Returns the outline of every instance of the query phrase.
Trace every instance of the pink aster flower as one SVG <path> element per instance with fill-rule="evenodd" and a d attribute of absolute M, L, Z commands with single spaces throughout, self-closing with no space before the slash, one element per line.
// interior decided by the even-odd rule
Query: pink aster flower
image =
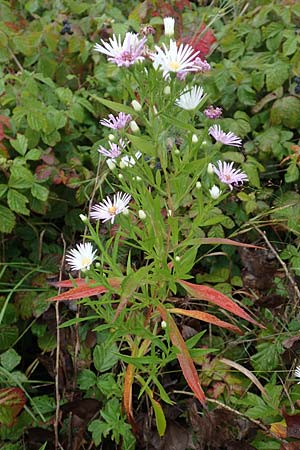
<path fill-rule="evenodd" d="M 126 114 L 122 112 L 120 112 L 116 117 L 112 114 L 109 114 L 108 119 L 103 119 L 98 122 L 102 125 L 115 130 L 119 130 L 125 128 L 132 119 L 132 117 L 130 114 Z"/>
<path fill-rule="evenodd" d="M 208 131 L 210 135 L 214 137 L 215 140 L 224 144 L 227 145 L 238 147 L 242 145 L 242 140 L 232 132 L 225 133 L 225 132 L 221 130 L 220 126 L 215 124 L 216 125 L 211 126 Z"/>
<path fill-rule="evenodd" d="M 244 181 L 248 181 L 248 178 L 246 174 L 239 169 L 237 170 L 233 168 L 233 162 L 229 163 L 223 162 L 219 160 L 217 163 L 218 164 L 218 168 L 217 169 L 214 165 L 213 168 L 214 172 L 216 173 L 220 180 L 222 182 L 228 185 L 229 185 L 231 191 L 233 189 L 232 185 L 238 185 L 239 183 L 243 184 Z"/>
<path fill-rule="evenodd" d="M 117 144 L 110 141 L 109 140 L 110 150 L 105 149 L 102 145 L 98 148 L 98 152 L 112 159 L 114 159 L 121 155 L 123 149 L 125 148 L 126 144 L 124 141 L 125 140 L 120 139 L 118 144 Z"/>
<path fill-rule="evenodd" d="M 176 41 L 170 40 L 169 48 L 164 44 L 162 43 L 163 49 L 155 45 L 156 53 L 151 55 L 153 61 L 153 65 L 155 69 L 159 69 L 163 71 L 164 78 L 168 77 L 170 72 L 176 73 L 180 72 L 182 74 L 189 72 L 197 71 L 197 68 L 194 62 L 195 58 L 199 53 L 199 51 L 195 51 L 190 45 L 186 44 L 187 45 L 181 44 L 178 48 Z"/>
<path fill-rule="evenodd" d="M 144 60 L 143 54 L 145 43 L 147 39 L 144 35 L 140 40 L 137 34 L 129 32 L 127 32 L 124 39 L 123 44 L 121 41 L 121 36 L 113 34 L 112 38 L 109 38 L 109 42 L 105 42 L 104 40 L 101 40 L 101 45 L 95 43 L 94 50 L 104 54 L 108 56 L 108 61 L 117 64 L 119 68 L 123 66 L 128 67 L 136 62 Z"/>
<path fill-rule="evenodd" d="M 127 206 L 131 199 L 131 195 L 118 192 L 113 196 L 113 200 L 108 196 L 99 204 L 92 207 L 92 210 L 90 215 L 92 219 L 101 220 L 104 222 L 110 220 L 113 225 L 116 215 L 124 212 L 128 210 Z"/>
<path fill-rule="evenodd" d="M 222 108 L 218 107 L 215 108 L 211 105 L 206 109 L 204 111 L 205 116 L 209 118 L 210 119 L 218 119 L 222 114 Z"/>

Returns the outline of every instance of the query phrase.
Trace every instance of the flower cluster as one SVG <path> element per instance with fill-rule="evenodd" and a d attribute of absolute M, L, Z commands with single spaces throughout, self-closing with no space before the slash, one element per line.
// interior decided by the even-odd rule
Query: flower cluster
<path fill-rule="evenodd" d="M 140 34 L 129 32 L 125 34 L 124 39 L 114 34 L 108 41 L 101 40 L 100 44 L 95 44 L 94 50 L 106 56 L 108 61 L 125 70 L 136 64 L 142 64 L 147 58 L 156 74 L 160 72 L 164 80 L 168 82 L 163 90 L 166 96 L 171 96 L 173 83 L 169 83 L 169 80 L 182 81 L 190 74 L 203 74 L 208 72 L 211 68 L 208 62 L 200 58 L 199 53 L 189 44 L 179 44 L 173 39 L 175 19 L 170 16 L 163 19 L 165 37 L 168 44 L 156 45 L 152 51 L 145 46 L 149 35 L 154 33 L 154 29 L 143 27 Z M 100 145 L 97 152 L 106 157 L 109 168 L 114 169 L 118 163 L 118 168 L 130 170 L 142 156 L 141 152 L 130 153 L 129 141 L 124 138 L 125 132 L 140 133 L 139 127 L 132 115 L 120 111 L 117 115 L 109 114 L 107 118 L 101 119 L 99 123 L 116 133 L 109 135 L 108 148 Z M 90 219 L 114 224 L 117 215 L 128 213 L 129 204 L 132 198 L 130 194 L 119 191 L 105 198 L 99 203 L 91 207 Z M 235 169 L 232 162 L 225 162 L 218 160 L 216 164 L 210 163 L 208 169 L 210 176 L 216 175 L 221 183 L 226 184 L 230 190 L 248 180 L 247 175 L 239 169 Z M 90 243 L 81 243 L 68 252 L 66 259 L 72 270 L 88 270 L 96 257 L 96 251 Z M 185 86 L 175 101 L 175 105 L 183 110 L 192 111 L 197 109 L 207 98 L 203 88 L 197 84 Z M 224 132 L 218 124 L 214 124 L 208 128 L 208 134 L 221 144 L 237 147 L 242 146 L 242 140 L 232 132 Z M 204 115 L 211 120 L 219 119 L 222 114 L 222 108 L 210 105 L 204 111 Z M 208 191 L 212 200 L 217 200 L 224 192 L 214 183 Z M 138 115 L 144 107 L 134 98 L 131 103 L 134 113 Z M 201 132 L 193 134 L 190 140 L 196 150 Z M 143 209 L 139 209 L 137 215 L 141 221 L 147 220 L 148 215 Z M 159 114 L 155 105 L 151 105 L 155 115 Z M 80 215 L 87 225 L 89 220 L 86 216 Z M 197 189 L 203 188 L 199 180 L 196 184 Z M 145 68 L 144 72 L 149 76 L 151 69 Z M 134 176 L 134 180 L 142 179 L 138 176 Z M 119 173 L 119 179 L 123 178 L 123 174 Z M 143 104 L 147 106 L 147 98 Z M 145 156 L 144 161 L 150 159 Z"/>

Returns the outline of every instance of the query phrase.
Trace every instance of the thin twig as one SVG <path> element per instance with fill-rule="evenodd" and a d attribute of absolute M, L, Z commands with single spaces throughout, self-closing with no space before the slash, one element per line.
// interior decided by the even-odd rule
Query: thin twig
<path fill-rule="evenodd" d="M 56 302 L 55 306 L 56 318 L 56 350 L 55 373 L 55 391 L 56 407 L 55 418 L 53 426 L 54 426 L 55 442 L 55 450 L 62 448 L 59 442 L 59 436 L 58 429 L 60 414 L 60 402 L 59 381 L 59 377 L 60 355 L 60 331 L 59 324 L 60 326 L 59 307 L 59 302 Z M 59 281 L 63 280 L 62 279 L 62 275 L 64 264 L 66 249 L 66 243 L 63 234 L 61 234 L 61 239 L 63 243 L 63 254 L 60 267 L 59 277 Z M 59 288 L 59 294 L 61 289 Z"/>
<path fill-rule="evenodd" d="M 21 72 L 24 72 L 24 69 L 19 61 L 15 55 L 12 50 L 8 45 L 7 48 L 11 56 L 15 62 Z"/>
<path fill-rule="evenodd" d="M 265 433 L 271 436 L 275 439 L 283 443 L 287 443 L 287 441 L 278 436 L 274 433 L 265 425 L 258 420 L 250 418 L 251 417 L 246 416 L 240 412 L 226 405 L 219 401 L 214 399 L 206 398 L 207 402 L 214 403 L 231 412 L 253 423 L 263 430 Z"/>
<path fill-rule="evenodd" d="M 289 271 L 286 265 L 282 259 L 281 259 L 276 250 L 272 245 L 264 232 L 254 225 L 254 229 L 262 236 L 266 243 L 269 248 L 279 262 L 283 269 L 294 290 L 295 294 L 299 303 L 300 300 L 300 290 L 297 285 L 295 281 Z"/>

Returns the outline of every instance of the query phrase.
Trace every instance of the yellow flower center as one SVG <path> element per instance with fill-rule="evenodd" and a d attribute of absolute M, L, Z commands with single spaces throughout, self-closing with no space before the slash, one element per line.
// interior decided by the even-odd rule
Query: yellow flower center
<path fill-rule="evenodd" d="M 82 268 L 83 267 L 89 267 L 87 266 L 91 265 L 92 262 L 90 258 L 86 256 L 87 257 L 83 257 L 81 261 Z"/>
<path fill-rule="evenodd" d="M 171 61 L 169 64 L 170 71 L 171 69 L 172 71 L 177 72 L 180 67 L 180 64 L 176 61 Z"/>
<path fill-rule="evenodd" d="M 114 206 L 112 206 L 108 208 L 108 210 L 109 214 L 114 215 L 116 214 L 117 210 L 118 209 Z"/>

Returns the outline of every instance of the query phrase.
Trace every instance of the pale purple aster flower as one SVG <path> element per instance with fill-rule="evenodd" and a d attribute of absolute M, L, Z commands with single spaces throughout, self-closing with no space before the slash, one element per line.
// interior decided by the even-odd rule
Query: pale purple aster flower
<path fill-rule="evenodd" d="M 296 378 L 300 378 L 300 365 L 296 367 L 294 374 Z M 296 384 L 300 384 L 300 380 L 299 382 Z"/>
<path fill-rule="evenodd" d="M 133 64 L 144 60 L 143 54 L 145 43 L 147 39 L 144 35 L 140 40 L 137 34 L 129 32 L 127 32 L 124 39 L 123 44 L 120 35 L 116 36 L 114 33 L 111 39 L 110 37 L 108 42 L 103 41 L 105 40 L 101 40 L 102 45 L 95 43 L 94 50 L 104 54 L 108 56 L 108 61 L 117 64 L 119 68 L 123 66 L 128 67 Z"/>
<path fill-rule="evenodd" d="M 125 128 L 132 119 L 132 117 L 130 114 L 126 114 L 122 112 L 120 112 L 116 117 L 112 114 L 109 114 L 108 119 L 103 119 L 98 122 L 102 125 L 115 130 L 119 130 Z"/>
<path fill-rule="evenodd" d="M 232 132 L 225 133 L 225 132 L 221 130 L 220 126 L 215 124 L 216 125 L 211 126 L 208 131 L 210 135 L 214 137 L 216 141 L 220 142 L 223 144 L 238 147 L 242 145 L 242 140 Z"/>
<path fill-rule="evenodd" d="M 229 185 L 231 191 L 233 189 L 232 185 L 238 185 L 239 183 L 243 184 L 244 181 L 248 181 L 248 178 L 246 174 L 239 169 L 237 170 L 233 168 L 233 162 L 229 163 L 223 162 L 221 160 L 217 161 L 218 167 L 217 169 L 213 164 L 213 169 L 219 178 L 221 182 L 225 183 L 225 184 Z"/>
<path fill-rule="evenodd" d="M 198 72 L 200 72 L 204 73 L 211 70 L 211 66 L 210 65 L 206 60 L 202 60 L 200 57 L 196 57 L 194 61 L 194 63 L 196 67 Z"/>
<path fill-rule="evenodd" d="M 102 146 L 101 145 L 98 149 L 98 152 L 109 158 L 114 159 L 121 155 L 123 149 L 125 148 L 126 144 L 124 141 L 125 140 L 120 139 L 118 143 L 118 144 L 109 141 L 110 150 L 108 150 Z"/>
<path fill-rule="evenodd" d="M 213 107 L 213 105 L 211 105 L 206 109 L 205 108 L 204 113 L 207 118 L 212 119 L 218 119 L 222 114 L 222 108 L 218 107 Z"/>
<path fill-rule="evenodd" d="M 159 69 L 163 71 L 163 77 L 165 78 L 169 77 L 169 72 L 178 73 L 178 72 L 183 73 L 197 71 L 197 68 L 194 62 L 195 58 L 199 53 L 199 51 L 195 51 L 190 45 L 186 44 L 187 45 L 181 44 L 178 48 L 176 41 L 171 39 L 169 44 L 169 48 L 163 43 L 162 45 L 163 49 L 155 45 L 156 53 L 151 55 L 153 61 L 153 65 L 155 69 Z"/>
<path fill-rule="evenodd" d="M 183 109 L 188 110 L 192 110 L 198 107 L 200 103 L 204 98 L 207 94 L 204 94 L 203 88 L 199 86 L 193 86 L 192 88 L 185 91 L 184 91 L 176 101 L 175 104 Z"/>
<path fill-rule="evenodd" d="M 91 218 L 105 222 L 110 220 L 113 225 L 116 215 L 128 210 L 127 206 L 131 199 L 131 195 L 118 192 L 113 196 L 113 200 L 108 196 L 99 204 L 92 207 L 92 210 L 90 214 Z"/>
<path fill-rule="evenodd" d="M 94 250 L 92 244 L 88 242 L 89 243 L 82 243 L 76 245 L 77 249 L 72 249 L 67 253 L 66 260 L 71 267 L 72 270 L 82 270 L 86 269 L 89 270 L 90 266 L 95 259 L 97 250 Z"/>

